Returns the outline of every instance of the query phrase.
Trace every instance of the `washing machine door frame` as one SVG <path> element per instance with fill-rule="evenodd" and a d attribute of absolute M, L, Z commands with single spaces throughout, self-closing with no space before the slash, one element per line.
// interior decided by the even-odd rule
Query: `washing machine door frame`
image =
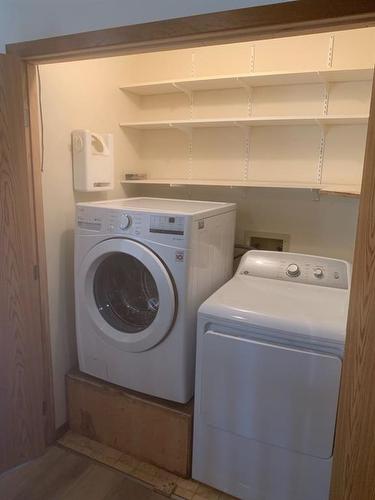
<path fill-rule="evenodd" d="M 79 266 L 78 277 L 78 286 L 79 302 L 93 324 L 95 333 L 103 340 L 110 343 L 116 347 L 129 352 L 141 352 L 153 348 L 165 338 L 172 328 L 177 312 L 177 294 L 173 279 L 164 263 L 154 252 L 144 245 L 134 240 L 123 238 L 113 238 L 100 242 L 88 252 Z M 128 333 L 118 330 L 107 321 L 99 310 L 94 291 L 94 282 L 96 273 L 101 263 L 112 254 L 120 254 L 129 255 L 139 260 L 149 272 L 154 280 L 158 291 L 159 305 L 155 318 L 145 329 L 134 333 Z"/>

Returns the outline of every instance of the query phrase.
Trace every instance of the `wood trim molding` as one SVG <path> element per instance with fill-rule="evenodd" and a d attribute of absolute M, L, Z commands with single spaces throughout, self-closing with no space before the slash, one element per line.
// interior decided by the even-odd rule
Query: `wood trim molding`
<path fill-rule="evenodd" d="M 35 226 L 36 249 L 38 269 L 41 323 L 43 378 L 44 408 L 44 430 L 46 445 L 52 444 L 55 440 L 55 420 L 52 367 L 51 346 L 49 315 L 46 250 L 45 245 L 45 237 L 43 203 L 41 163 L 40 150 L 39 103 L 37 73 L 37 69 L 35 65 L 25 63 L 25 78 L 27 89 L 27 101 L 26 108 L 29 114 L 29 126 L 28 143 L 30 167 L 30 174 L 32 178 L 33 202 L 33 207 Z"/>
<path fill-rule="evenodd" d="M 0 221 L 0 281 L 0 342 L 1 346 L 0 365 L 0 392 L 1 396 L 0 413 L 0 474 L 8 469 L 42 454 L 45 448 L 44 420 L 43 413 L 44 400 L 43 349 L 41 331 L 39 285 L 34 272 L 37 259 L 36 245 L 34 227 L 32 172 L 30 166 L 29 135 L 25 126 L 25 108 L 27 101 L 24 65 L 18 57 L 2 55 L 0 57 L 0 194 L 1 198 Z"/>
<path fill-rule="evenodd" d="M 180 18 L 81 33 L 7 45 L 7 52 L 35 62 L 42 61 L 49 62 L 61 60 L 76 59 L 113 54 L 117 51 L 125 54 L 195 46 L 205 44 L 213 44 L 292 35 L 352 27 L 361 27 L 375 24 L 375 4 L 373 0 L 301 0 L 283 3 Z"/>
<path fill-rule="evenodd" d="M 375 25 L 375 0 L 300 0 L 285 3 L 122 27 L 7 45 L 7 52 L 15 54 L 33 63 L 59 61 L 109 55 L 172 49 L 177 48 L 285 36 Z M 331 494 L 331 500 L 355 500 L 375 497 L 375 435 L 373 431 L 375 423 L 375 392 L 373 383 L 375 351 L 375 210 L 375 97 L 373 91 L 362 189 L 348 324 L 348 332 L 341 389 Z M 34 166 L 34 198 L 40 202 L 36 209 L 40 271 L 44 274 L 45 257 L 43 253 L 44 241 L 40 181 L 38 177 L 39 161 L 38 157 L 39 125 L 35 108 L 35 70 L 28 69 L 29 86 L 32 135 L 32 159 Z M 46 278 L 41 287 L 41 300 L 45 316 L 44 325 L 48 334 L 48 312 Z"/>
<path fill-rule="evenodd" d="M 374 384 L 375 370 L 374 362 L 375 358 L 375 80 L 373 88 L 361 193 L 355 250 L 345 353 L 342 378 L 331 488 L 331 500 L 375 499 L 375 435 L 374 431 L 375 419 L 375 388 Z"/>

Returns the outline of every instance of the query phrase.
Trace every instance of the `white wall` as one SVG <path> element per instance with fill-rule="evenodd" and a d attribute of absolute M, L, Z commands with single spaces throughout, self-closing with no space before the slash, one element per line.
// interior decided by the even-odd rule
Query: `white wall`
<path fill-rule="evenodd" d="M 0 0 L 0 53 L 5 51 L 5 45 L 7 41 L 12 39 L 12 37 L 16 35 L 16 30 L 11 26 L 10 19 L 10 9 L 8 5 L 5 5 L 5 0 Z"/>
<path fill-rule="evenodd" d="M 321 196 L 320 201 L 315 201 L 312 193 L 308 191 L 288 189 L 226 188 L 197 186 L 193 187 L 146 186 L 128 185 L 126 189 L 126 196 L 152 196 L 156 197 L 233 202 L 237 204 L 236 234 L 236 241 L 241 244 L 245 242 L 245 231 L 278 234 L 286 234 L 290 236 L 289 251 L 324 256 L 352 261 L 355 239 L 358 210 L 358 199 L 342 197 Z"/>
<path fill-rule="evenodd" d="M 112 59 L 40 66 L 44 123 L 45 158 L 42 180 L 45 221 L 50 320 L 56 417 L 56 427 L 61 426 L 65 421 L 66 406 L 65 399 L 65 375 L 76 363 L 76 348 L 74 314 L 73 258 L 75 203 L 79 201 L 90 201 L 124 196 L 119 180 L 124 177 L 124 158 L 131 159 L 132 148 L 117 125 L 123 116 L 129 112 L 128 103 L 117 86 L 126 70 L 125 59 Z M 100 133 L 113 133 L 115 152 L 115 189 L 107 193 L 77 193 L 73 191 L 71 150 L 71 131 L 78 128 L 88 129 Z"/>
<path fill-rule="evenodd" d="M 198 14 L 253 6 L 265 4 L 280 3 L 286 0 L 136 0 L 0 0 L 0 52 L 4 50 L 4 44 L 15 42 L 106 28 Z"/>

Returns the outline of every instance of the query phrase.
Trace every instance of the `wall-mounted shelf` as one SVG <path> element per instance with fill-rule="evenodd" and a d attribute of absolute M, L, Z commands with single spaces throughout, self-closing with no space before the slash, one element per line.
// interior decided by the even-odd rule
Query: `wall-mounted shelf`
<path fill-rule="evenodd" d="M 228 187 L 244 187 L 267 188 L 297 189 L 310 190 L 315 190 L 323 194 L 337 195 L 342 196 L 359 197 L 360 193 L 360 186 L 354 185 L 319 184 L 315 183 L 303 183 L 256 181 L 216 180 L 207 180 L 169 179 L 144 179 L 142 180 L 126 180 L 121 182 L 121 184 L 159 185 L 182 186 L 205 186 Z"/>
<path fill-rule="evenodd" d="M 321 83 L 332 82 L 359 81 L 371 80 L 373 76 L 373 69 L 365 68 L 357 69 L 337 70 L 333 69 L 318 71 L 310 71 L 286 73 L 284 72 L 252 73 L 231 75 L 227 76 L 214 76 L 202 78 L 195 78 L 142 83 L 131 85 L 127 85 L 120 87 L 123 90 L 138 95 L 156 95 L 174 93 L 187 93 L 196 91 L 215 90 L 268 86 Z"/>
<path fill-rule="evenodd" d="M 358 107 L 358 115 L 354 106 L 336 106 L 337 114 L 330 114 L 330 98 L 334 99 L 336 95 L 331 89 L 331 83 L 340 82 L 371 82 L 374 73 L 372 68 L 344 69 L 334 69 L 330 68 L 319 71 L 248 73 L 147 82 L 120 87 L 127 93 L 140 96 L 153 96 L 181 93 L 189 98 L 189 108 L 181 108 L 181 115 L 189 119 L 167 119 L 151 107 L 148 112 L 153 111 L 148 116 L 157 120 L 129 121 L 119 124 L 125 131 L 136 130 L 141 131 L 176 130 L 187 135 L 186 148 L 187 160 L 185 170 L 180 174 L 183 179 L 172 179 L 173 172 L 167 168 L 163 178 L 124 181 L 123 184 L 148 184 L 192 186 L 214 186 L 303 189 L 313 190 L 315 200 L 322 194 L 358 197 L 360 192 L 359 181 L 357 185 L 323 184 L 324 176 L 326 143 L 330 141 L 337 148 L 345 130 L 336 128 L 331 134 L 327 134 L 328 126 L 367 125 L 368 113 L 364 106 Z M 251 127 L 280 127 L 320 127 L 320 138 L 317 144 L 316 174 L 311 183 L 295 182 L 296 176 L 290 175 L 289 182 L 268 181 L 251 181 L 251 164 L 252 152 L 259 144 L 264 147 L 257 134 L 251 134 Z M 241 175 L 237 169 L 237 180 L 194 179 L 194 161 L 202 152 L 202 144 L 197 139 L 197 152 L 195 152 L 195 136 L 192 132 L 198 129 L 217 129 L 218 140 L 222 140 L 228 131 L 222 130 L 228 127 L 235 127 L 243 133 L 243 148 L 240 152 L 243 157 L 243 166 L 235 166 L 241 169 Z M 280 114 L 272 116 L 254 115 L 254 103 L 263 102 L 262 93 L 253 94 L 252 89 L 256 87 L 270 87 L 303 84 L 322 84 L 322 92 L 318 89 L 301 89 L 302 95 L 313 93 L 313 98 L 322 109 L 309 107 L 315 115 L 301 114 L 302 109 L 291 99 L 292 107 L 275 107 Z M 247 94 L 247 100 L 240 103 L 242 111 L 234 111 L 239 106 L 236 100 L 232 113 L 242 116 L 222 117 L 220 105 L 216 110 L 215 103 L 221 101 L 222 96 L 207 95 L 207 103 L 195 98 L 194 92 L 221 90 L 226 89 L 243 89 Z M 345 103 L 340 93 L 351 96 L 355 90 L 364 96 L 367 86 L 344 87 L 338 89 L 339 98 Z M 331 171 L 329 178 L 343 183 L 347 177 L 337 167 L 333 176 Z M 280 150 L 279 129 L 268 130 L 271 140 L 276 137 L 274 146 Z M 205 115 L 205 106 L 211 107 L 217 118 L 195 118 L 198 114 Z M 288 142 L 285 150 L 294 148 L 291 138 L 297 129 L 291 129 L 284 134 Z M 365 128 L 356 130 L 353 134 L 354 140 L 366 133 Z M 223 110 L 228 114 L 231 96 L 227 95 L 224 99 L 226 106 Z M 270 166 L 270 171 L 264 176 L 272 180 L 272 169 L 278 158 Z M 160 101 L 163 109 L 168 110 L 168 99 Z M 270 91 L 277 104 L 279 90 Z M 152 159 L 148 158 L 148 171 L 152 174 Z M 194 64 L 190 73 L 194 75 Z M 278 177 L 276 169 L 273 176 Z M 228 176 L 231 176 L 229 164 Z M 289 177 L 285 172 L 286 181 Z M 214 146 L 209 142 L 208 147 Z M 309 150 L 310 155 L 315 153 Z"/>
<path fill-rule="evenodd" d="M 320 189 L 320 193 L 322 194 L 342 196 L 349 197 L 359 197 L 361 192 L 361 187 L 358 185 L 333 185 L 335 184 L 329 185 L 329 184 L 324 186 Z"/>
<path fill-rule="evenodd" d="M 141 122 L 126 122 L 120 123 L 120 127 L 142 130 L 167 129 L 173 129 L 171 128 L 186 130 L 193 128 L 229 127 L 276 126 L 311 125 L 347 125 L 366 124 L 368 120 L 368 116 L 364 115 L 331 116 L 323 115 L 321 116 L 287 116 L 283 117 L 279 116 L 236 118 L 210 119 L 184 120 L 168 120 Z"/>

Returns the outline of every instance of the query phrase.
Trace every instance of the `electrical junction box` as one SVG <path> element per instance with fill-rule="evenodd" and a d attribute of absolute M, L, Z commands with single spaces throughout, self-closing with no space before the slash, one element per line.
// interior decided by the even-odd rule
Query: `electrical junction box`
<path fill-rule="evenodd" d="M 73 170 L 74 188 L 77 191 L 91 192 L 112 190 L 114 186 L 113 134 L 99 134 L 86 130 L 81 129 L 72 131 Z"/>

